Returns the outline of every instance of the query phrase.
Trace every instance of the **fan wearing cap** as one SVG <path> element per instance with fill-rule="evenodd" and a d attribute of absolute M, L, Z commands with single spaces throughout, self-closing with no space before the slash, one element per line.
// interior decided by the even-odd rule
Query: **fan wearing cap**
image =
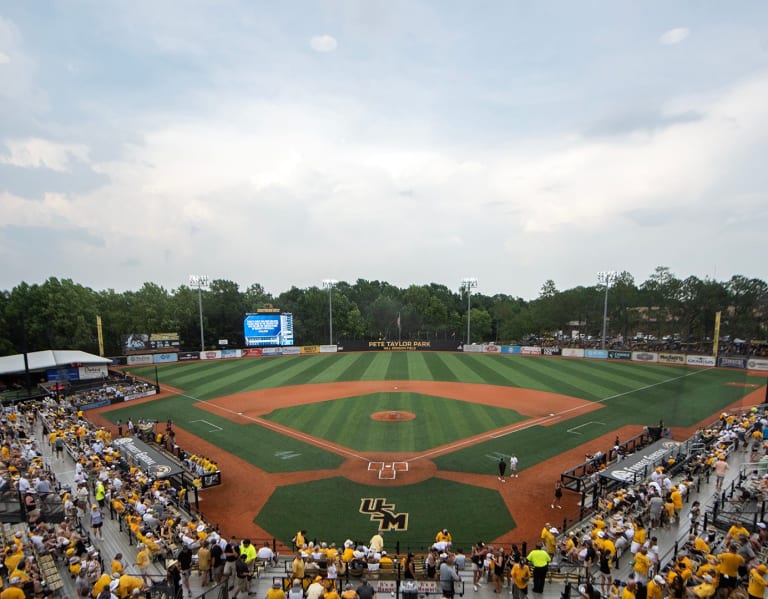
<path fill-rule="evenodd" d="M 137 546 L 138 551 L 135 565 L 137 566 L 145 584 L 149 583 L 148 571 L 151 560 L 150 551 L 144 543 L 138 543 Z"/>
<path fill-rule="evenodd" d="M 750 597 L 754 599 L 763 599 L 765 590 L 768 583 L 765 578 L 766 573 L 768 573 L 768 567 L 764 564 L 759 564 L 758 566 L 751 569 L 749 573 L 748 586 L 747 592 Z"/>
<path fill-rule="evenodd" d="M 322 577 L 318 575 L 313 580 L 311 584 L 307 587 L 306 594 L 306 599 L 322 599 L 325 592 L 325 588 L 322 582 Z"/>
<path fill-rule="evenodd" d="M 286 595 L 282 585 L 279 580 L 275 580 L 272 585 L 270 589 L 267 590 L 266 595 L 266 599 L 285 599 Z"/>
<path fill-rule="evenodd" d="M 12 577 L 8 580 L 9 584 L 0 594 L 0 599 L 25 599 L 25 594 L 21 588 L 22 580 L 18 577 Z"/>
<path fill-rule="evenodd" d="M 709 575 L 703 575 L 701 583 L 695 586 L 687 588 L 687 593 L 689 597 L 701 599 L 707 599 L 714 596 L 716 589 L 713 577 Z"/>
<path fill-rule="evenodd" d="M 657 574 L 648 582 L 646 589 L 646 599 L 662 599 L 664 594 L 664 588 L 666 585 L 666 581 L 662 576 Z"/>

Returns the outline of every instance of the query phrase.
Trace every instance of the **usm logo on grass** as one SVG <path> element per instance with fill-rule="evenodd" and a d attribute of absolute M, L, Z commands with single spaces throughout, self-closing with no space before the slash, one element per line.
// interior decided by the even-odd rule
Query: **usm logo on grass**
<path fill-rule="evenodd" d="M 378 521 L 379 525 L 378 527 L 379 531 L 406 531 L 408 528 L 408 518 L 409 514 L 407 512 L 399 513 L 395 513 L 396 505 L 387 503 L 386 498 L 362 498 L 359 511 L 364 514 L 368 514 L 371 521 Z"/>

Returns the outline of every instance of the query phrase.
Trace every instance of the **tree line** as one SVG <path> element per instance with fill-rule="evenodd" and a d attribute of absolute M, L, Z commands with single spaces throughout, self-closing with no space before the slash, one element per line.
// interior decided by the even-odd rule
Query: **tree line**
<path fill-rule="evenodd" d="M 353 283 L 339 282 L 331 289 L 294 287 L 273 297 L 257 282 L 242 290 L 234 281 L 214 280 L 198 297 L 198 290 L 184 285 L 172 291 L 148 281 L 137 291 L 94 290 L 69 280 L 52 277 L 41 284 L 21 283 L 9 291 L 0 291 L 0 355 L 47 349 L 78 349 L 98 353 L 96 318 L 101 315 L 106 356 L 122 354 L 121 339 L 131 333 L 179 333 L 182 349 L 200 348 L 199 299 L 202 300 L 205 347 L 217 347 L 219 339 L 226 339 L 231 347 L 243 347 L 243 316 L 269 304 L 293 315 L 296 346 L 322 344 L 330 342 L 330 300 L 333 314 L 333 340 L 452 339 L 465 342 L 467 327 L 467 292 L 435 283 L 400 288 L 383 281 L 359 279 Z M 629 272 L 618 273 L 608 288 L 607 336 L 631 338 L 639 331 L 660 338 L 669 334 L 696 341 L 712 336 L 716 311 L 722 311 L 721 334 L 746 340 L 767 338 L 768 287 L 763 280 L 736 275 L 725 281 L 675 276 L 668 267 L 660 266 L 639 286 Z M 511 295 L 471 293 L 471 342 L 524 343 L 532 337 L 545 339 L 561 331 L 570 338 L 574 330 L 584 338 L 601 336 L 606 287 L 600 283 L 560 291 L 553 280 L 545 281 L 537 298 L 529 301 Z"/>

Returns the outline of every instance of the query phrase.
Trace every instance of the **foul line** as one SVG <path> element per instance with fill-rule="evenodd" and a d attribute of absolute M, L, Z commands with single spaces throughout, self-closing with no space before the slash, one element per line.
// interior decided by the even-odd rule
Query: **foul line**
<path fill-rule="evenodd" d="M 692 372 L 621 393 L 567 409 L 551 416 L 542 417 L 526 421 L 520 425 L 513 425 L 505 429 L 501 433 L 497 432 L 484 435 L 475 436 L 458 442 L 440 447 L 410 459 L 412 461 L 452 452 L 463 447 L 477 444 L 487 439 L 497 439 L 551 421 L 595 403 L 604 403 L 609 400 L 621 397 L 662 385 L 695 375 L 713 368 L 703 368 Z"/>
<path fill-rule="evenodd" d="M 243 413 L 220 406 L 207 400 L 202 400 L 188 394 L 181 393 L 181 396 L 189 398 L 196 402 L 205 404 L 221 411 L 250 421 L 263 427 L 292 438 L 297 438 L 310 444 L 334 453 L 356 458 L 361 460 L 368 461 L 368 459 L 348 450 L 342 446 L 334 445 L 328 443 L 318 438 L 272 422 L 261 418 L 248 416 Z"/>
<path fill-rule="evenodd" d="M 605 426 L 605 423 L 600 422 L 596 421 L 590 421 L 588 422 L 583 424 L 572 428 L 567 430 L 566 432 L 579 435 L 583 434 L 575 431 L 580 428 L 587 426 L 591 424 L 596 424 L 600 425 Z"/>
<path fill-rule="evenodd" d="M 189 422 L 203 422 L 207 424 L 212 427 L 216 427 L 214 429 L 207 431 L 210 432 L 214 432 L 223 430 L 223 428 L 218 426 L 203 419 L 197 419 L 199 420 L 194 420 Z"/>

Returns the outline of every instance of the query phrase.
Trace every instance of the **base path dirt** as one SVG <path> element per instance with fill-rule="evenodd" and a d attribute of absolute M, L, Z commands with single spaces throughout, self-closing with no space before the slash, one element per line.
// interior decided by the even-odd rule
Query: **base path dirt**
<path fill-rule="evenodd" d="M 307 385 L 260 390 L 198 402 L 195 406 L 236 422 L 257 424 L 316 445 L 346 458 L 338 469 L 305 471 L 289 473 L 268 473 L 204 440 L 178 427 L 175 439 L 180 446 L 208 457 L 218 464 L 223 474 L 224 484 L 202 491 L 200 508 L 207 520 L 220 527 L 224 533 L 253 538 L 271 538 L 270 534 L 253 522 L 254 515 L 261 510 L 277 487 L 342 476 L 362 484 L 386 486 L 409 484 L 436 477 L 499 491 L 518 526 L 492 542 L 499 543 L 536 542 L 544 524 L 562 528 L 566 515 L 571 523 L 578 513 L 580 497 L 566 490 L 561 502 L 562 510 L 551 508 L 555 484 L 563 472 L 583 462 L 585 454 L 610 449 L 616 436 L 626 439 L 641 433 L 643 426 L 630 426 L 615 430 L 582 446 L 520 471 L 519 476 L 502 483 L 494 476 L 439 470 L 433 461 L 434 457 L 485 441 L 490 438 L 532 426 L 545 426 L 602 408 L 600 404 L 577 398 L 527 389 L 476 384 L 416 381 L 367 381 Z M 287 407 L 378 392 L 413 392 L 512 409 L 529 418 L 521 422 L 419 453 L 360 453 L 261 418 L 277 407 Z M 368 462 L 408 462 L 408 472 L 398 480 L 379 480 L 368 468 Z M 764 390 L 760 389 L 740 400 L 732 408 L 754 405 L 762 402 Z M 114 428 L 100 413 L 122 407 L 118 404 L 89 412 L 89 416 L 98 424 Z M 673 439 L 684 440 L 700 426 L 684 430 L 673 430 Z M 150 401 L 174 394 L 177 390 L 164 387 L 161 395 L 144 401 Z M 389 412 L 383 412 L 374 417 L 397 419 Z M 402 413 L 404 422 L 409 413 Z"/>

